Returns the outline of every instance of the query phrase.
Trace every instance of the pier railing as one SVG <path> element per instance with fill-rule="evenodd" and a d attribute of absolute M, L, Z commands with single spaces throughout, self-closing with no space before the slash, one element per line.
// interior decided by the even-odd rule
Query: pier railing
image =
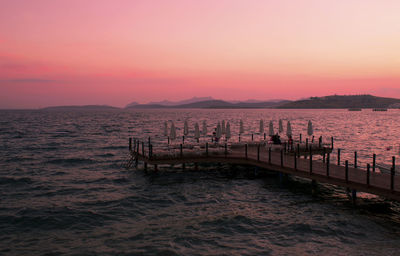
<path fill-rule="evenodd" d="M 150 138 L 146 143 L 137 139 L 129 138 L 129 148 L 133 159 L 132 163 L 137 167 L 138 161 L 142 161 L 146 170 L 148 164 L 153 165 L 155 170 L 157 170 L 157 166 L 163 164 L 181 164 L 184 169 L 186 163 L 216 162 L 238 164 L 252 165 L 271 170 L 294 175 L 322 182 L 341 186 L 365 192 L 383 196 L 400 201 L 400 176 L 395 175 L 395 157 L 392 158 L 392 167 L 390 173 L 384 173 L 376 172 L 376 155 L 374 155 L 372 166 L 368 163 L 365 169 L 358 166 L 357 152 L 354 153 L 354 163 L 350 166 L 349 161 L 345 160 L 343 164 L 340 158 L 341 150 L 337 149 L 337 162 L 331 162 L 331 154 L 333 151 L 333 143 L 330 145 L 324 145 L 320 143 L 304 143 L 273 145 L 263 142 L 237 143 L 220 143 L 176 144 L 161 148 L 157 150 L 153 147 Z"/>

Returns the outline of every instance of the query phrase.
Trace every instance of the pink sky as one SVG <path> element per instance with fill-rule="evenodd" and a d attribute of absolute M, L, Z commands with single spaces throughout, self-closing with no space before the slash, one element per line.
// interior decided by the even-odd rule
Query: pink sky
<path fill-rule="evenodd" d="M 132 101 L 145 102 L 167 99 L 172 100 L 203 96 L 232 100 L 284 98 L 288 99 L 335 94 L 352 94 L 369 93 L 381 96 L 400 97 L 400 1 L 396 0 L 303 0 L 253 0 L 241 1 L 229 0 L 209 1 L 173 0 L 145 1 L 123 0 L 106 1 L 72 0 L 65 1 L 41 0 L 1 0 L 0 5 L 0 108 L 34 108 L 52 105 L 101 104 L 124 106 Z"/>

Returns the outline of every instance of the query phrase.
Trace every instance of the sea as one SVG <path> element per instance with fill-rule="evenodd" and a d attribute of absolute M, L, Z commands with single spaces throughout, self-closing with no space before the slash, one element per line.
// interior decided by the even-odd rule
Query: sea
<path fill-rule="evenodd" d="M 173 122 L 177 128 L 178 138 L 174 143 L 179 143 L 184 121 L 188 119 L 190 132 L 185 142 L 193 144 L 193 124 L 206 121 L 210 132 L 222 119 L 231 124 L 232 141 L 238 141 L 239 121 L 243 120 L 245 132 L 241 139 L 245 141 L 262 139 L 259 129 L 259 120 L 264 120 L 266 131 L 271 120 L 278 129 L 278 120 L 282 118 L 285 130 L 287 121 L 291 122 L 294 138 L 307 138 L 307 122 L 312 121 L 316 140 L 321 135 L 324 143 L 330 143 L 330 137 L 334 136 L 334 152 L 341 147 L 341 159 L 354 163 L 354 150 L 358 153 L 358 167 L 363 168 L 372 161 L 372 155 L 376 153 L 378 166 L 390 166 L 393 156 L 400 158 L 400 110 L 390 109 L 386 112 L 334 110 L 216 109 L 185 109 L 119 110 L 0 110 L 0 255 L 400 255 L 400 203 L 360 192 L 357 205 L 353 205 L 344 188 L 319 183 L 318 194 L 311 193 L 310 181 L 292 177 L 282 183 L 275 172 L 260 170 L 255 174 L 254 167 L 204 164 L 197 169 L 187 166 L 184 171 L 180 166 L 161 166 L 157 172 L 125 167 L 129 159 L 128 138 L 133 137 L 146 141 L 150 136 L 155 149 L 164 146 L 167 140 L 163 133 L 164 121 Z M 332 153 L 331 162 L 336 161 L 336 154 Z M 211 138 L 202 137 L 201 142 Z"/>

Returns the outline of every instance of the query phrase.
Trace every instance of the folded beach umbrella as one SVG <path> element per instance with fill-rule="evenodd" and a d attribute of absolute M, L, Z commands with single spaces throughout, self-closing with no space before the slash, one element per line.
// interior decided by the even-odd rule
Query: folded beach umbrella
<path fill-rule="evenodd" d="M 282 120 L 280 118 L 279 121 L 279 133 L 282 133 L 284 131 L 283 126 Z"/>
<path fill-rule="evenodd" d="M 243 134 L 244 132 L 243 120 L 241 118 L 240 123 L 240 125 L 239 134 Z"/>
<path fill-rule="evenodd" d="M 225 134 L 226 133 L 226 129 L 225 120 L 222 120 L 222 124 L 221 129 L 222 134 Z"/>
<path fill-rule="evenodd" d="M 206 136 L 207 134 L 207 124 L 205 120 L 203 122 L 202 128 L 202 132 L 203 136 Z"/>
<path fill-rule="evenodd" d="M 164 136 L 168 136 L 168 125 L 166 120 L 164 123 Z"/>
<path fill-rule="evenodd" d="M 264 132 L 264 123 L 262 119 L 260 121 L 259 130 L 260 134 L 263 134 Z"/>
<path fill-rule="evenodd" d="M 222 135 L 221 123 L 220 125 L 219 121 L 217 126 L 216 133 L 216 138 L 220 139 Z"/>
<path fill-rule="evenodd" d="M 197 122 L 195 124 L 195 134 L 194 135 L 195 139 L 199 140 L 200 136 L 199 126 Z"/>
<path fill-rule="evenodd" d="M 292 136 L 292 130 L 290 121 L 288 121 L 287 124 L 287 129 L 286 134 L 288 137 Z"/>
<path fill-rule="evenodd" d="M 274 131 L 272 119 L 269 123 L 269 135 L 272 136 L 274 135 Z"/>
<path fill-rule="evenodd" d="M 311 120 L 309 120 L 308 125 L 307 133 L 310 137 L 313 133 L 313 126 Z"/>
<path fill-rule="evenodd" d="M 189 134 L 189 131 L 188 124 L 187 120 L 185 120 L 184 125 L 184 134 L 185 136 Z"/>
<path fill-rule="evenodd" d="M 175 140 L 176 138 L 176 129 L 174 124 L 172 121 L 170 133 L 170 138 L 171 140 Z"/>
<path fill-rule="evenodd" d="M 226 140 L 229 140 L 231 137 L 230 124 L 231 123 L 227 122 L 226 127 L 226 132 L 225 136 Z"/>

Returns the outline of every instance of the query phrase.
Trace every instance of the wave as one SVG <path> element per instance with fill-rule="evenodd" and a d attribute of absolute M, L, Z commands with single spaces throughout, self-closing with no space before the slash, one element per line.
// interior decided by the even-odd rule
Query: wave
<path fill-rule="evenodd" d="M 60 158 L 56 159 L 50 160 L 45 163 L 50 164 L 51 164 L 67 166 L 71 166 L 84 165 L 97 163 L 97 161 L 91 159 L 83 158 Z"/>
<path fill-rule="evenodd" d="M 12 185 L 25 184 L 29 184 L 33 183 L 32 179 L 25 177 L 20 178 L 10 177 L 0 177 L 0 185 L 6 185 L 10 184 Z"/>

